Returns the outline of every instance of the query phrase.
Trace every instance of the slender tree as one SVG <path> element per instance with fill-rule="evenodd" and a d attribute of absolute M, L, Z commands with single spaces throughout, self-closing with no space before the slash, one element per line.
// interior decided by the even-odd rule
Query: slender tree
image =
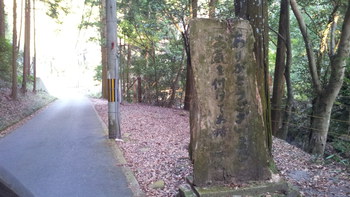
<path fill-rule="evenodd" d="M 278 34 L 277 48 L 275 68 L 274 77 L 273 90 L 271 102 L 272 106 L 271 113 L 272 127 L 272 131 L 273 135 L 277 136 L 282 125 L 281 121 L 282 119 L 282 112 L 281 108 L 284 89 L 284 75 L 286 67 L 287 37 L 288 32 L 289 28 L 289 0 L 281 0 L 280 9 L 279 27 Z"/>
<path fill-rule="evenodd" d="M 191 17 L 193 18 L 197 18 L 198 8 L 198 0 L 189 0 Z"/>
<path fill-rule="evenodd" d="M 0 39 L 4 39 L 3 40 L 5 39 L 5 9 L 4 0 L 0 0 Z"/>
<path fill-rule="evenodd" d="M 126 77 L 125 75 L 126 81 L 125 79 L 126 83 L 126 93 L 127 101 L 130 101 L 131 100 L 130 93 L 130 88 L 131 88 L 129 84 L 130 84 L 130 75 L 131 59 L 131 49 L 132 49 L 130 44 L 127 44 L 127 56 L 126 69 L 125 73 Z"/>
<path fill-rule="evenodd" d="M 320 79 L 317 68 L 318 67 L 316 59 L 305 22 L 301 13 L 299 10 L 296 0 L 291 0 L 291 7 L 297 19 L 301 33 L 303 37 L 308 59 L 309 72 L 310 72 L 315 96 L 313 100 L 313 106 L 308 151 L 315 155 L 323 155 L 325 149 L 329 126 L 331 113 L 333 105 L 343 83 L 346 64 L 349 57 L 350 49 L 350 1 L 348 1 L 347 8 L 342 27 L 339 43 L 335 53 L 330 58 L 330 63 L 331 71 L 329 79 L 323 86 Z"/>
<path fill-rule="evenodd" d="M 293 89 L 291 81 L 291 75 L 292 55 L 292 51 L 290 35 L 290 30 L 289 19 L 286 26 L 287 31 L 286 38 L 286 51 L 287 53 L 285 70 L 284 74 L 286 83 L 287 91 L 287 97 L 286 106 L 285 106 L 283 119 L 282 126 L 278 135 L 277 136 L 282 139 L 286 139 L 289 131 L 289 127 L 294 101 L 294 96 Z"/>
<path fill-rule="evenodd" d="M 177 28 L 181 33 L 183 39 L 184 47 L 186 54 L 187 59 L 186 76 L 185 99 L 184 97 L 184 109 L 186 110 L 190 110 L 191 97 L 193 89 L 193 74 L 191 62 L 190 46 L 189 41 L 189 36 L 188 27 L 189 26 L 185 25 L 185 21 L 184 18 L 182 18 L 183 25 L 183 29 L 179 28 L 180 27 L 173 22 Z M 196 0 L 192 0 L 192 1 L 189 7 L 192 7 L 192 17 L 195 18 L 197 17 L 198 7 L 198 1 Z"/>
<path fill-rule="evenodd" d="M 31 19 L 31 0 L 25 0 L 25 29 L 24 34 L 25 32 L 24 39 L 24 46 L 23 65 L 23 71 L 22 88 L 21 88 L 23 93 L 25 93 L 27 90 L 27 83 L 28 77 L 30 73 L 30 33 L 31 27 L 30 29 Z"/>
<path fill-rule="evenodd" d="M 107 75 L 107 56 L 106 37 L 106 4 L 105 0 L 101 0 L 100 9 L 100 29 L 101 43 L 100 41 L 101 49 L 101 54 L 102 74 L 102 98 L 108 99 L 108 94 Z"/>
<path fill-rule="evenodd" d="M 26 0 L 21 0 L 20 15 L 19 30 L 18 39 L 19 37 L 17 46 L 18 50 L 21 48 L 21 38 L 22 34 L 23 20 L 24 3 L 24 1 Z"/>
<path fill-rule="evenodd" d="M 34 28 L 33 35 L 34 46 L 33 63 L 33 92 L 36 92 L 36 79 L 37 67 L 36 62 L 37 58 L 36 49 L 36 17 L 35 12 L 36 14 L 35 5 L 35 1 L 37 0 L 33 0 L 33 30 Z"/>
<path fill-rule="evenodd" d="M 18 52 L 17 41 L 17 1 L 15 0 L 13 2 L 13 26 L 12 45 L 12 90 L 11 95 L 12 99 L 16 100 L 18 96 L 17 91 L 17 56 Z"/>

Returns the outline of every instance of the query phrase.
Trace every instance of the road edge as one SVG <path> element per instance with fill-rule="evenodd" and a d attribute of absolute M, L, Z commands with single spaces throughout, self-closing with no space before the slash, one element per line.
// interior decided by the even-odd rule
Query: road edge
<path fill-rule="evenodd" d="M 106 139 L 108 140 L 108 144 L 112 149 L 113 155 L 116 159 L 118 163 L 116 164 L 121 168 L 123 173 L 127 180 L 129 188 L 130 188 L 132 192 L 134 197 L 144 197 L 146 196 L 144 192 L 142 191 L 140 186 L 133 172 L 130 167 L 129 168 L 127 162 L 125 159 L 121 149 L 120 148 L 114 139 Z M 100 123 L 101 123 L 102 128 L 105 135 L 108 136 L 108 129 L 106 125 L 96 110 L 94 106 L 92 101 L 89 98 L 90 103 L 96 114 Z"/>
<path fill-rule="evenodd" d="M 54 98 L 45 104 L 36 109 L 32 112 L 24 117 L 14 122 L 10 125 L 9 125 L 5 128 L 1 130 L 0 131 L 0 139 L 5 137 L 10 134 L 15 130 L 21 127 L 21 126 L 29 121 L 40 113 L 45 110 L 53 103 L 58 100 L 55 96 Z"/>

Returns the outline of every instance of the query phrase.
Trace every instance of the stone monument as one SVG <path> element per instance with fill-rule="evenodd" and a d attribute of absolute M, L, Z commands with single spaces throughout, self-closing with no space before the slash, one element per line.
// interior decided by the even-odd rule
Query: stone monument
<path fill-rule="evenodd" d="M 191 135 L 190 153 L 193 164 L 193 180 L 189 181 L 191 186 L 195 189 L 197 196 L 205 196 L 200 188 L 207 188 L 228 185 L 237 185 L 254 181 L 265 181 L 271 179 L 271 172 L 269 168 L 270 157 L 266 140 L 267 130 L 264 124 L 262 105 L 257 83 L 257 75 L 264 73 L 257 73 L 254 54 L 254 38 L 252 29 L 248 21 L 239 19 L 224 21 L 216 19 L 194 19 L 190 24 L 190 44 L 194 83 L 193 95 L 191 103 L 190 119 Z M 221 193 L 211 193 L 206 196 L 228 196 L 238 193 Z M 261 188 L 257 190 L 266 191 Z M 187 190 L 183 187 L 183 191 Z"/>

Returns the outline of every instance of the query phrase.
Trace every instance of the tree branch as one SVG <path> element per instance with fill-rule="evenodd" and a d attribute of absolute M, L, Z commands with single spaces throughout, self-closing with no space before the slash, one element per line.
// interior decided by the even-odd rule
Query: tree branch
<path fill-rule="evenodd" d="M 316 62 L 315 55 L 313 51 L 312 45 L 310 41 L 309 35 L 307 31 L 307 27 L 306 26 L 303 18 L 299 10 L 296 0 L 290 0 L 290 4 L 294 14 L 298 22 L 300 30 L 302 34 L 304 41 L 306 49 L 308 59 L 308 63 L 309 69 L 311 75 L 312 81 L 313 86 L 317 94 L 321 94 L 322 89 L 318 73 L 317 72 Z"/>
<path fill-rule="evenodd" d="M 286 44 L 286 39 L 279 33 L 273 29 L 269 26 L 269 29 L 275 33 L 278 37 L 282 39 L 285 44 Z"/>
<path fill-rule="evenodd" d="M 330 89 L 340 88 L 342 85 L 347 60 L 349 59 L 350 51 L 350 1 L 349 1 L 342 28 L 342 31 L 337 52 L 331 60 L 331 72 L 330 81 L 327 87 L 327 89 L 332 90 Z"/>

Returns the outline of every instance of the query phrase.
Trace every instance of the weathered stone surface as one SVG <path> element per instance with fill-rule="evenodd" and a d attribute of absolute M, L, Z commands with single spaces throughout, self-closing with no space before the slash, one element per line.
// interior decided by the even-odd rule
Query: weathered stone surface
<path fill-rule="evenodd" d="M 239 187 L 212 186 L 206 187 L 202 187 L 194 186 L 192 181 L 193 181 L 192 177 L 186 177 L 187 183 L 179 186 L 179 192 L 177 197 L 194 197 L 192 196 L 201 197 L 260 197 L 264 196 L 277 197 L 299 197 L 301 196 L 300 192 L 291 185 L 286 182 L 280 180 L 278 181 L 260 181 L 247 183 L 243 186 Z"/>
<path fill-rule="evenodd" d="M 165 186 L 165 182 L 163 180 L 159 180 L 150 185 L 150 188 L 155 189 L 163 189 Z"/>
<path fill-rule="evenodd" d="M 184 185 L 180 185 L 179 188 L 179 192 L 177 196 L 178 197 L 197 197 L 196 193 L 194 192 L 189 184 L 182 184 Z"/>
<path fill-rule="evenodd" d="M 262 105 L 257 84 L 255 62 L 253 50 L 254 44 L 254 39 L 251 27 L 248 21 L 242 20 L 234 20 L 229 23 L 215 19 L 196 19 L 190 23 L 190 41 L 191 55 L 194 78 L 194 88 L 190 118 L 191 132 L 191 153 L 194 164 L 194 184 L 200 186 L 217 185 L 223 183 L 231 183 L 243 181 L 264 180 L 270 178 L 270 172 L 268 168 L 268 148 L 266 142 L 266 129 L 263 119 Z"/>
<path fill-rule="evenodd" d="M 279 182 L 281 183 L 268 183 L 252 185 L 246 187 L 235 189 L 231 188 L 219 187 L 215 187 L 205 188 L 195 187 L 195 189 L 198 194 L 198 196 L 203 197 L 222 197 L 241 196 L 239 197 L 246 196 L 268 196 L 266 195 L 273 196 L 279 196 L 298 197 L 299 193 L 298 192 L 291 189 L 290 188 L 288 184 L 284 182 Z"/>

